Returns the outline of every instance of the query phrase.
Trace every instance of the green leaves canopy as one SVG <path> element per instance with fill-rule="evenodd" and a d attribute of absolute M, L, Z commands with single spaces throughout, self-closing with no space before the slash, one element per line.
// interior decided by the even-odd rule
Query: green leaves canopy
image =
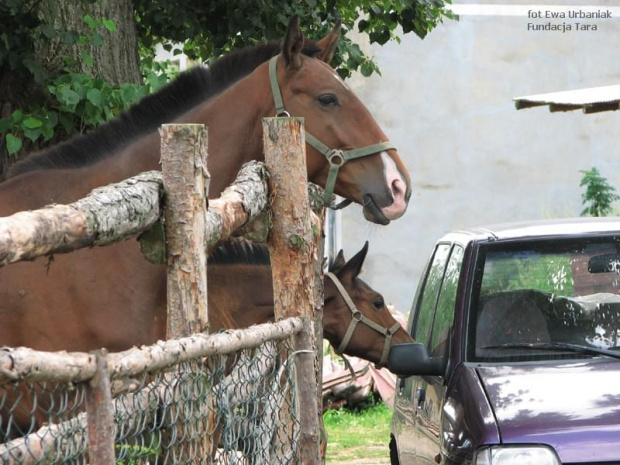
<path fill-rule="evenodd" d="M 167 50 L 173 44 L 182 44 L 183 52 L 195 61 L 208 62 L 233 49 L 272 39 L 279 40 L 284 36 L 289 19 L 297 14 L 305 34 L 314 40 L 323 37 L 340 18 L 345 32 L 355 30 L 368 36 L 371 43 L 383 44 L 392 39 L 399 40 L 395 33 L 399 26 L 405 34 L 412 32 L 422 38 L 445 17 L 453 17 L 444 9 L 444 0 L 328 0 L 324 2 L 316 0 L 177 0 L 132 0 L 137 24 L 144 85 L 126 84 L 112 86 L 97 76 L 89 75 L 77 69 L 75 60 L 64 57 L 65 63 L 63 74 L 49 77 L 37 60 L 35 43 L 54 41 L 74 47 L 101 47 L 104 41 L 103 32 L 115 33 L 118 25 L 112 20 L 87 14 L 82 19 L 87 31 L 79 32 L 58 24 L 55 18 L 47 18 L 37 10 L 40 0 L 0 0 L 0 76 L 4 73 L 18 73 L 29 77 L 44 91 L 0 121 L 0 143 L 3 137 L 6 151 L 11 155 L 21 150 L 40 148 L 78 131 L 89 129 L 115 116 L 134 102 L 165 84 L 174 73 L 167 65 L 154 62 L 154 45 L 161 42 Z M 366 76 L 379 71 L 375 63 L 349 38 L 342 35 L 333 64 L 343 78 L 358 70 Z M 87 66 L 93 68 L 94 56 L 83 48 L 80 55 Z M 30 140 L 34 145 L 23 146 L 24 139 Z M 80 0 L 88 4 L 96 0 Z M 74 2 L 79 0 L 58 0 Z"/>

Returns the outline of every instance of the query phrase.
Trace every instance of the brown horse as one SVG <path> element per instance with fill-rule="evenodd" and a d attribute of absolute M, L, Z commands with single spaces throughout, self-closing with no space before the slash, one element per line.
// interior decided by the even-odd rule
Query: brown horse
<path fill-rule="evenodd" d="M 384 353 L 394 344 L 413 342 L 407 332 L 401 328 L 385 306 L 383 297 L 358 277 L 369 247 L 367 243 L 353 258 L 346 262 L 341 251 L 330 268 L 333 278 L 325 278 L 324 334 L 333 347 L 348 355 L 356 356 L 381 365 L 385 363 Z M 272 282 L 268 251 L 265 246 L 237 240 L 225 244 L 215 250 L 210 259 L 208 270 L 208 300 L 210 331 L 215 332 L 224 329 L 244 328 L 256 324 L 266 323 L 274 320 Z M 12 405 L 19 403 L 19 408 L 14 409 L 12 422 L 0 426 L 0 443 L 35 430 L 50 419 L 45 414 L 36 410 L 35 405 L 47 405 L 48 399 L 37 391 L 20 389 L 0 396 L 0 401 L 4 406 L 0 411 L 0 419 L 7 408 L 13 410 Z M 79 320 L 72 322 L 76 339 L 89 338 L 91 325 L 89 321 L 98 317 L 85 307 Z M 148 331 L 156 335 L 153 341 L 165 338 L 165 329 L 152 320 Z M 353 302 L 354 306 L 369 323 L 362 322 L 352 327 L 354 318 L 347 299 Z M 128 335 L 124 340 L 118 339 L 116 344 L 124 349 L 134 346 L 134 338 Z M 116 321 L 109 321 L 109 331 L 124 333 Z M 53 329 L 40 326 L 39 337 L 47 340 L 46 332 Z M 346 335 L 351 332 L 345 347 L 341 347 Z M 335 286 L 338 281 L 344 289 L 345 294 Z M 17 331 L 21 324 L 9 329 Z M 35 402 L 33 395 L 39 396 Z"/>
<path fill-rule="evenodd" d="M 402 329 L 386 307 L 382 296 L 358 277 L 368 250 L 367 244 L 351 259 L 346 263 L 341 250 L 330 267 L 330 277 L 325 279 L 324 296 L 324 336 L 337 351 L 384 365 L 387 359 L 384 355 L 392 344 L 414 342 L 406 331 Z M 223 245 L 212 254 L 208 271 L 209 320 L 211 331 L 239 328 L 273 321 L 273 292 L 267 247 L 242 241 L 233 241 Z M 355 318 L 361 321 L 355 325 Z M 360 316 L 354 316 L 358 311 Z"/>
<path fill-rule="evenodd" d="M 329 274 L 325 279 L 324 335 L 337 352 L 359 357 L 373 362 L 381 366 L 385 364 L 389 348 L 394 344 L 412 342 L 412 338 L 399 325 L 386 307 L 382 295 L 371 288 L 359 277 L 368 249 L 368 243 L 347 263 L 341 250 L 330 267 Z M 273 294 L 268 252 L 266 246 L 240 241 L 232 241 L 221 246 L 210 256 L 209 277 L 209 319 L 212 329 L 235 328 L 273 321 Z M 220 427 L 216 432 L 216 443 L 219 439 L 225 454 L 237 454 L 237 450 L 243 450 L 248 463 L 289 463 L 276 455 L 287 452 L 273 449 L 273 435 L 281 422 L 277 413 L 280 405 L 271 401 L 262 407 L 261 415 L 251 415 L 248 419 L 242 414 L 234 414 L 254 396 L 267 396 L 265 390 L 275 397 L 276 392 L 281 394 L 288 388 L 279 384 L 271 386 L 260 376 L 254 375 L 256 385 L 247 379 L 249 367 L 247 363 L 242 363 L 241 376 L 233 374 L 220 388 L 217 405 Z M 268 373 L 274 369 L 271 360 L 264 360 L 263 370 Z M 258 370 L 255 362 L 250 369 Z M 261 434 L 249 434 L 256 430 Z"/>
<path fill-rule="evenodd" d="M 365 218 L 378 223 L 386 223 L 404 213 L 410 193 L 409 176 L 396 151 L 388 147 L 386 137 L 366 108 L 328 65 L 337 44 L 339 26 L 319 42 L 305 44 L 295 18 L 290 24 L 282 46 L 270 44 L 231 54 L 214 63 L 209 70 L 198 69 L 183 75 L 178 82 L 149 97 L 118 119 L 91 133 L 30 157 L 13 169 L 13 176 L 0 186 L 0 216 L 41 207 L 50 203 L 68 203 L 84 196 L 95 187 L 118 181 L 146 170 L 158 169 L 159 141 L 156 128 L 164 121 L 203 123 L 209 127 L 209 167 L 212 176 L 210 196 L 215 197 L 231 182 L 243 162 L 262 158 L 261 118 L 284 110 L 295 116 L 303 116 L 309 133 L 326 146 L 340 150 L 328 156 L 354 157 L 337 171 L 335 193 L 363 205 Z M 32 263 L 19 263 L 0 269 L 0 345 L 30 347 L 41 350 L 65 350 L 80 351 L 103 347 L 113 350 L 124 350 L 130 340 L 136 345 L 152 343 L 165 325 L 165 268 L 144 261 L 134 240 L 103 248 L 56 256 L 52 262 L 40 259 Z M 338 157 L 330 163 L 313 147 L 308 147 L 307 168 L 310 182 L 326 185 L 331 165 L 338 164 Z M 350 154 L 350 149 L 369 150 L 378 150 L 362 158 Z M 82 328 L 82 315 L 86 310 L 91 316 L 87 329 Z M 275 104 L 272 95 L 272 81 L 282 97 Z"/>

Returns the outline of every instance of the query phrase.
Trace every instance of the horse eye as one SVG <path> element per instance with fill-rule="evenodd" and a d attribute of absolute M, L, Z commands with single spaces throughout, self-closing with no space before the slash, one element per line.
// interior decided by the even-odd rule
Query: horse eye
<path fill-rule="evenodd" d="M 378 310 L 382 309 L 384 306 L 384 301 L 382 298 L 378 298 L 373 302 L 373 306 Z"/>
<path fill-rule="evenodd" d="M 323 106 L 335 106 L 339 105 L 339 102 L 336 96 L 332 94 L 323 94 L 318 97 L 318 102 Z"/>

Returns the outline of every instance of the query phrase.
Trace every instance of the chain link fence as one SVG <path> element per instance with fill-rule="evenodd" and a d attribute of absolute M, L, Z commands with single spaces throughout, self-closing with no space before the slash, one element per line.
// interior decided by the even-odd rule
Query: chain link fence
<path fill-rule="evenodd" d="M 296 395 L 294 354 L 289 339 L 263 342 L 256 347 L 228 354 L 192 359 L 158 372 L 112 381 L 114 411 L 116 464 L 283 464 L 296 463 L 298 438 L 300 429 Z M 89 464 L 85 407 L 85 383 L 66 384 L 14 382 L 0 385 L 0 461 L 5 464 Z"/>

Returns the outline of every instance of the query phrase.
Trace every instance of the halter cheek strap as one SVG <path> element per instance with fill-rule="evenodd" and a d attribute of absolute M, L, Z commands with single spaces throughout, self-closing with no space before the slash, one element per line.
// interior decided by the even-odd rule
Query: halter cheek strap
<path fill-rule="evenodd" d="M 377 332 L 385 336 L 385 341 L 381 357 L 376 366 L 381 367 L 385 366 L 388 358 L 392 337 L 402 326 L 397 322 L 389 328 L 385 328 L 366 317 L 356 306 L 348 293 L 338 278 L 333 273 L 329 272 L 324 275 L 330 278 L 338 290 L 341 296 L 347 305 L 352 314 L 352 319 L 348 327 L 344 337 L 336 352 L 338 355 L 342 355 L 346 349 L 357 326 L 360 322 Z"/>
<path fill-rule="evenodd" d="M 330 205 L 340 167 L 345 163 L 350 160 L 367 156 L 396 148 L 391 142 L 387 141 L 355 149 L 345 151 L 338 149 L 331 149 L 311 134 L 306 131 L 306 142 L 325 157 L 328 161 L 330 165 L 328 176 L 325 187 L 323 203 L 329 207 Z M 285 109 L 281 93 L 277 79 L 277 55 L 269 60 L 269 71 L 270 83 L 276 110 L 276 116 L 284 116 L 289 117 L 290 115 Z M 334 209 L 338 209 L 348 205 L 352 201 L 345 200 Z"/>

